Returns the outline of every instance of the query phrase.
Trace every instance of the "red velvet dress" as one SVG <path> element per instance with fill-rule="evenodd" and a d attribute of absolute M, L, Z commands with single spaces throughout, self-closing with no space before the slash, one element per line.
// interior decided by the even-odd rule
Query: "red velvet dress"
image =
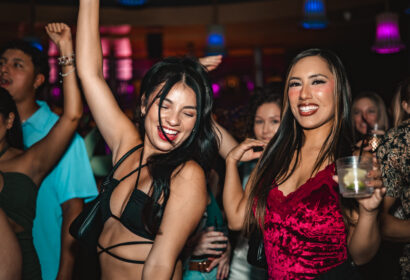
<path fill-rule="evenodd" d="M 265 252 L 267 256 L 269 279 L 312 279 L 347 261 L 346 231 L 339 204 L 339 195 L 337 185 L 332 179 L 335 167 L 331 164 L 301 186 L 295 191 L 286 196 L 274 185 L 268 196 L 264 238 Z"/>

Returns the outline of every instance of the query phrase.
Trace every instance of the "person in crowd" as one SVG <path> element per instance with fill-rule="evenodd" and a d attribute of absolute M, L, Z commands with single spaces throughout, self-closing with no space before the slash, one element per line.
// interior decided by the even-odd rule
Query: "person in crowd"
<path fill-rule="evenodd" d="M 45 178 L 38 192 L 33 230 L 34 245 L 40 261 L 43 279 L 66 279 L 71 277 L 74 261 L 74 240 L 68 232 L 68 228 L 72 221 L 82 209 L 83 199 L 95 197 L 98 193 L 83 141 L 79 135 L 75 134 L 67 150 L 57 165 Z M 36 92 L 39 92 L 47 80 L 48 74 L 48 60 L 45 54 L 24 41 L 13 41 L 6 44 L 0 48 L 0 86 L 8 90 L 16 103 L 18 112 L 22 121 L 23 142 L 25 149 L 32 146 L 47 135 L 55 124 L 62 121 L 49 108 L 45 102 L 36 101 Z M 55 42 L 60 52 L 59 63 L 62 67 L 61 77 L 64 82 L 64 91 L 70 85 L 71 90 L 78 90 L 75 73 L 73 47 L 70 30 L 66 24 L 52 24 L 47 30 L 51 40 Z M 39 186 L 40 180 L 37 179 L 33 181 Z"/>
<path fill-rule="evenodd" d="M 21 270 L 22 262 L 21 249 L 19 245 L 15 234 L 9 223 L 6 215 L 0 207 L 0 235 L 2 239 L 0 243 L 0 280 L 7 280 L 11 279 L 20 280 L 21 278 Z"/>
<path fill-rule="evenodd" d="M 196 232 L 187 242 L 183 254 L 188 256 L 184 264 L 183 280 L 209 279 L 222 280 L 228 278 L 230 264 L 231 250 L 231 246 L 228 237 L 228 229 L 221 210 L 215 197 L 215 190 L 220 189 L 218 173 L 213 168 L 207 177 L 208 195 L 208 200 L 206 210 Z"/>
<path fill-rule="evenodd" d="M 80 0 L 77 39 L 78 72 L 88 104 L 98 127 L 113 155 L 112 159 L 114 167 L 106 182 L 101 198 L 101 209 L 104 226 L 99 237 L 97 249 L 101 266 L 102 279 L 178 279 L 182 277 L 182 266 L 179 255 L 190 235 L 199 223 L 207 205 L 206 173 L 212 164 L 212 159 L 217 151 L 216 127 L 211 120 L 212 98 L 212 89 L 205 69 L 198 61 L 188 58 L 168 58 L 157 63 L 145 74 L 141 85 L 139 131 L 120 109 L 102 75 L 102 57 L 99 33 L 99 0 Z M 224 145 L 222 140 L 220 146 L 221 150 Z"/>
<path fill-rule="evenodd" d="M 393 126 L 395 127 L 399 126 L 402 122 L 408 119 L 409 115 L 409 110 L 410 103 L 406 94 L 405 89 L 405 88 L 408 83 L 409 78 L 407 78 L 400 84 L 392 100 L 391 106 L 390 107 L 391 111 L 391 115 L 393 119 Z"/>
<path fill-rule="evenodd" d="M 0 140 L 0 174 L 1 178 L 0 191 L 0 205 L 4 210 L 21 248 L 22 256 L 22 279 L 42 279 L 40 265 L 33 242 L 32 232 L 33 222 L 35 214 L 37 191 L 43 179 L 58 161 L 69 144 L 78 124 L 82 114 L 82 105 L 80 93 L 76 83 L 75 73 L 64 77 L 64 113 L 60 119 L 43 139 L 23 152 L 23 139 L 19 113 L 15 102 L 6 89 L 0 87 L 0 125 L 1 129 Z M 45 28 L 50 35 L 61 32 L 59 24 L 51 24 Z M 11 72 L 8 68 L 15 64 L 3 60 L 2 68 L 6 73 Z M 23 62 L 15 60 L 16 65 Z M 12 82 L 17 82 L 15 78 Z"/>
<path fill-rule="evenodd" d="M 344 68 L 340 60 L 333 52 L 319 49 L 310 49 L 301 52 L 292 60 L 286 78 L 282 119 L 279 129 L 268 145 L 260 140 L 247 139 L 229 153 L 226 160 L 226 173 L 223 200 L 229 227 L 238 230 L 244 227 L 248 231 L 256 226 L 262 229 L 269 276 L 270 279 L 313 279 L 317 277 L 331 277 L 337 275 L 343 279 L 354 279 L 359 276 L 352 263 L 359 265 L 368 262 L 376 252 L 381 239 L 378 224 L 378 207 L 382 200 L 384 191 L 376 161 L 373 157 L 374 170 L 369 172 L 367 186 L 376 188 L 371 197 L 357 199 L 357 203 L 348 208 L 351 203 L 341 200 L 336 181 L 334 160 L 352 154 L 352 136 L 350 114 L 350 88 Z M 243 192 L 236 165 L 240 161 L 247 161 L 258 157 L 263 153 L 252 150 L 256 146 L 264 147 L 263 155 Z"/>
<path fill-rule="evenodd" d="M 279 127 L 280 121 L 282 101 L 281 95 L 282 89 L 279 87 L 274 87 L 273 85 L 262 88 L 257 88 L 251 99 L 249 109 L 246 133 L 247 137 L 257 139 L 266 143 L 268 143 L 276 133 Z M 247 261 L 248 243 L 248 239 L 241 235 L 238 239 L 234 250 L 229 277 L 229 279 L 235 280 L 244 279 L 267 279 L 267 270 L 250 265 Z M 251 161 L 241 163 L 238 167 L 243 189 L 245 189 L 246 184 L 252 171 L 256 167 L 257 159 Z"/>
<path fill-rule="evenodd" d="M 378 126 L 378 130 L 386 131 L 389 127 L 389 122 L 385 104 L 381 97 L 377 93 L 371 92 L 362 92 L 354 99 L 352 107 L 352 121 L 355 132 L 355 140 L 358 141 L 362 140 L 365 135 L 377 124 Z"/>
<path fill-rule="evenodd" d="M 410 278 L 410 180 L 410 117 L 410 78 L 408 78 L 399 86 L 400 107 L 395 110 L 397 125 L 386 133 L 383 140 L 377 151 L 377 156 L 381 163 L 382 178 L 387 191 L 383 204 L 382 221 L 382 226 L 381 226 L 383 238 L 389 241 L 396 242 L 405 243 L 402 254 L 400 258 L 401 274 L 403 280 Z"/>

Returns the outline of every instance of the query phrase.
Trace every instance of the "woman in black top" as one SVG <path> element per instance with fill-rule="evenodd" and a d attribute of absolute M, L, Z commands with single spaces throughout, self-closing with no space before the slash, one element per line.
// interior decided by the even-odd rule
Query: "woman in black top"
<path fill-rule="evenodd" d="M 181 265 L 178 257 L 186 241 L 199 222 L 206 207 L 207 195 L 204 170 L 208 170 L 217 149 L 217 144 L 211 119 L 212 92 L 206 71 L 198 62 L 191 59 L 166 59 L 154 65 L 145 76 L 141 84 L 140 97 L 141 98 L 139 131 L 121 110 L 105 81 L 102 72 L 102 57 L 99 33 L 99 0 L 80 0 L 77 40 L 77 64 L 85 95 L 91 111 L 101 132 L 113 155 L 112 161 L 115 167 L 113 174 L 108 179 L 101 207 L 105 223 L 99 239 L 98 249 L 103 279 L 175 279 L 181 277 Z"/>

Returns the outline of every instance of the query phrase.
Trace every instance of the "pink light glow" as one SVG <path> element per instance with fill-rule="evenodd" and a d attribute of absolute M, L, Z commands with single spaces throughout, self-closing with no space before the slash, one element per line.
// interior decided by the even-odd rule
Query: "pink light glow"
<path fill-rule="evenodd" d="M 132 56 L 132 52 L 131 43 L 129 38 L 122 38 L 118 39 L 115 39 L 114 42 L 114 51 L 115 57 L 128 57 Z"/>
<path fill-rule="evenodd" d="M 131 95 L 133 94 L 135 89 L 133 85 L 132 84 L 128 84 L 130 85 L 127 85 L 127 92 L 130 96 Z"/>
<path fill-rule="evenodd" d="M 118 80 L 122 80 L 124 81 L 131 80 L 133 72 L 132 59 L 128 58 L 129 59 L 118 59 L 116 62 L 117 65 L 116 70 L 116 76 Z"/>
<path fill-rule="evenodd" d="M 400 38 L 398 27 L 397 23 L 391 22 L 381 22 L 377 27 L 376 35 L 378 39 L 382 39 L 393 38 L 395 39 Z"/>
<path fill-rule="evenodd" d="M 101 26 L 100 29 L 100 33 L 104 34 L 119 35 L 125 35 L 129 34 L 131 30 L 131 26 L 129 25 L 116 25 L 114 26 Z"/>
<path fill-rule="evenodd" d="M 248 91 L 253 91 L 255 87 L 255 83 L 254 85 L 253 81 L 250 81 L 250 80 L 246 82 L 246 84 Z"/>
<path fill-rule="evenodd" d="M 59 52 L 57 47 L 56 44 L 54 44 L 50 39 L 49 43 L 48 52 L 48 56 L 58 56 Z"/>
<path fill-rule="evenodd" d="M 58 98 L 61 94 L 61 89 L 57 86 L 52 88 L 51 92 L 53 96 L 53 97 Z"/>
<path fill-rule="evenodd" d="M 109 77 L 109 60 L 107 59 L 103 59 L 103 75 L 105 79 L 108 79 Z"/>
<path fill-rule="evenodd" d="M 401 41 L 398 22 L 398 18 L 396 14 L 387 12 L 378 15 L 376 19 L 377 23 L 376 32 L 376 38 L 374 46 L 373 45 L 372 50 L 380 54 L 387 54 L 399 52 L 400 50 L 404 49 L 404 45 Z"/>
<path fill-rule="evenodd" d="M 400 51 L 402 49 L 399 47 L 391 47 L 389 48 L 374 48 L 374 51 L 380 54 L 385 54 L 396 53 Z"/>
<path fill-rule="evenodd" d="M 50 71 L 49 74 L 49 82 L 52 84 L 56 82 L 58 78 L 58 73 L 57 62 L 55 58 L 50 58 L 48 59 Z"/>
<path fill-rule="evenodd" d="M 104 57 L 105 57 L 109 56 L 110 52 L 110 43 L 109 39 L 105 38 L 101 38 L 102 53 Z"/>
<path fill-rule="evenodd" d="M 220 86 L 218 84 L 214 83 L 213 85 L 212 83 L 213 94 L 214 92 L 214 97 L 219 97 L 220 95 Z"/>

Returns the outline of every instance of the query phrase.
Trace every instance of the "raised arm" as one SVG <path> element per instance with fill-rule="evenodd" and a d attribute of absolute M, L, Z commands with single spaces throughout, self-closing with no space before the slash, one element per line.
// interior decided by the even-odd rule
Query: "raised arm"
<path fill-rule="evenodd" d="M 246 211 L 246 207 L 250 192 L 250 186 L 255 173 L 253 172 L 246 185 L 245 191 L 243 190 L 237 166 L 239 161 L 249 161 L 257 158 L 261 156 L 262 152 L 255 152 L 252 147 L 259 146 L 263 147 L 267 144 L 261 141 L 252 139 L 246 139 L 246 140 L 230 151 L 226 159 L 226 170 L 224 187 L 223 192 L 223 203 L 228 223 L 228 227 L 233 230 L 241 230 L 245 219 Z"/>
<path fill-rule="evenodd" d="M 170 195 L 166 206 L 158 234 L 155 239 L 154 244 L 148 256 L 144 266 L 142 279 L 156 279 L 160 280 L 165 279 L 171 279 L 174 272 L 175 265 L 178 259 L 178 257 L 190 235 L 194 230 L 198 224 L 205 210 L 207 202 L 207 195 L 205 175 L 202 169 L 197 163 L 191 161 L 186 163 L 180 172 L 172 178 Z"/>
<path fill-rule="evenodd" d="M 46 30 L 52 40 L 56 43 L 61 55 L 67 57 L 62 61 L 61 77 L 63 80 L 64 106 L 64 110 L 63 114 L 51 130 L 45 137 L 19 156 L 7 162 L 6 164 L 14 167 L 8 168 L 12 170 L 21 171 L 31 177 L 35 183 L 39 186 L 42 180 L 51 169 L 58 161 L 68 146 L 77 127 L 83 112 L 83 108 L 80 94 L 76 78 L 75 68 L 73 60 L 69 59 L 73 54 L 73 47 L 70 29 L 67 25 L 60 23 L 53 23 L 46 26 Z"/>
<path fill-rule="evenodd" d="M 113 160 L 116 161 L 118 154 L 123 154 L 131 147 L 141 142 L 139 134 L 133 123 L 127 117 L 122 111 L 118 105 L 110 89 L 104 79 L 102 69 L 102 54 L 99 31 L 99 0 L 80 0 L 80 4 L 77 27 L 77 38 L 76 42 L 78 75 L 81 81 L 85 96 L 93 116 L 102 135 L 113 153 Z"/>
<path fill-rule="evenodd" d="M 222 158 L 226 159 L 228 154 L 232 149 L 238 145 L 238 143 L 228 131 L 218 123 L 214 120 L 213 123 L 214 127 L 216 131 L 216 134 L 219 140 L 219 153 Z"/>

